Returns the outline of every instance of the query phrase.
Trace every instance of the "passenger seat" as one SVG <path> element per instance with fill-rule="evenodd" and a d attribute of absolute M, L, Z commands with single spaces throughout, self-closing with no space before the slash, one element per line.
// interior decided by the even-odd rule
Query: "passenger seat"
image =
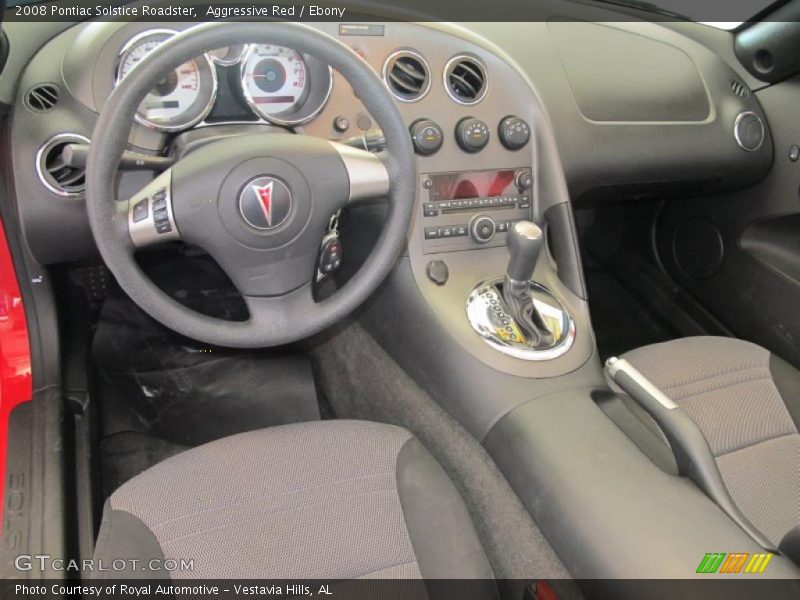
<path fill-rule="evenodd" d="M 719 337 L 689 337 L 639 348 L 622 356 L 672 400 L 686 411 L 705 435 L 724 481 L 734 501 L 745 516 L 769 539 L 796 560 L 800 545 L 800 371 L 760 346 L 741 340 Z M 665 444 L 667 440 L 652 422 Z"/>

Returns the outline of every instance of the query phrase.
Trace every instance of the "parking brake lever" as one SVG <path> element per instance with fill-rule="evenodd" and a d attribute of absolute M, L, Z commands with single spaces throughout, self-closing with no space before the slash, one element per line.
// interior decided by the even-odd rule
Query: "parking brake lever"
<path fill-rule="evenodd" d="M 518 221 L 509 228 L 506 241 L 510 257 L 502 289 L 503 298 L 513 319 L 526 336 L 529 345 L 534 348 L 552 345 L 553 337 L 534 304 L 530 289 L 530 281 L 544 241 L 543 231 L 534 223 L 529 221 Z"/>
<path fill-rule="evenodd" d="M 722 478 L 712 452 L 704 435 L 691 417 L 626 360 L 613 357 L 606 362 L 606 371 L 612 380 L 655 420 L 668 440 L 677 464 L 679 474 L 689 478 L 758 544 L 767 551 L 774 553 L 780 553 L 776 547 L 745 517 L 734 503 Z"/>

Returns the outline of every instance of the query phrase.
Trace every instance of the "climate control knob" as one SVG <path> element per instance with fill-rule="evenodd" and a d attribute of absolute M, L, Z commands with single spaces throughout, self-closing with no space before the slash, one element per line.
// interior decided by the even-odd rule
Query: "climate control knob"
<path fill-rule="evenodd" d="M 475 242 L 482 244 L 488 243 L 490 241 L 494 238 L 496 231 L 496 225 L 492 218 L 478 213 L 470 222 L 469 231 L 471 236 Z"/>
<path fill-rule="evenodd" d="M 457 143 L 465 152 L 474 153 L 479 152 L 488 144 L 490 135 L 488 125 L 479 119 L 471 117 L 466 117 L 458 122 L 455 132 Z"/>
<path fill-rule="evenodd" d="M 410 131 L 413 145 L 416 153 L 420 155 L 427 156 L 434 154 L 440 149 L 443 143 L 444 133 L 441 127 L 435 121 L 428 119 L 420 119 L 411 124 Z"/>
<path fill-rule="evenodd" d="M 507 116 L 499 123 L 498 134 L 501 142 L 504 147 L 513 151 L 523 148 L 528 142 L 530 138 L 530 126 L 522 119 L 515 116 Z"/>

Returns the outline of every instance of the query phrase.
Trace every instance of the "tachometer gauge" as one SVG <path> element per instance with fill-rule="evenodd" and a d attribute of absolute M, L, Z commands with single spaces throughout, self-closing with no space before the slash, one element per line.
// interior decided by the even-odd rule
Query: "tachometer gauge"
<path fill-rule="evenodd" d="M 205 118 L 213 106 L 217 91 L 216 73 L 211 61 L 205 54 L 183 64 L 166 75 L 144 99 L 137 110 L 136 119 L 142 123 L 163 131 L 176 131 L 188 128 Z M 117 69 L 116 82 L 120 81 L 146 56 L 161 44 L 176 33 L 171 30 L 148 30 L 132 38 L 121 51 Z"/>
<path fill-rule="evenodd" d="M 232 66 L 236 64 L 241 60 L 246 48 L 244 45 L 234 45 L 213 50 L 208 52 L 208 54 L 215 63 L 221 66 Z"/>
<path fill-rule="evenodd" d="M 241 80 L 243 93 L 255 113 L 267 121 L 282 125 L 294 125 L 306 122 L 315 116 L 323 107 L 329 96 L 331 88 L 330 67 L 311 57 L 304 57 L 293 49 L 269 44 L 253 44 L 248 47 L 241 64 Z"/>

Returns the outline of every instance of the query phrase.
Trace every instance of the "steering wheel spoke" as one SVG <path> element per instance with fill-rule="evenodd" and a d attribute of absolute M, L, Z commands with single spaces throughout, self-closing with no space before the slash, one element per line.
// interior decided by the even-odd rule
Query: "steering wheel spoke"
<path fill-rule="evenodd" d="M 302 327 L 303 319 L 315 309 L 316 303 L 313 297 L 312 284 L 308 283 L 286 294 L 278 296 L 252 296 L 244 295 L 243 298 L 250 313 L 249 323 L 258 328 L 268 328 L 275 332 L 283 332 L 284 338 L 277 341 L 277 345 L 297 341 L 296 331 Z"/>
<path fill-rule="evenodd" d="M 172 199 L 172 169 L 168 169 L 159 175 L 137 193 L 132 196 L 128 202 L 127 219 L 129 234 L 135 248 L 141 248 L 169 241 L 174 241 L 182 239 L 176 225 Z"/>
<path fill-rule="evenodd" d="M 380 155 L 361 149 L 335 142 L 330 142 L 340 157 L 346 170 L 349 182 L 349 193 L 345 204 L 386 196 L 390 189 L 390 178 L 388 170 Z"/>

